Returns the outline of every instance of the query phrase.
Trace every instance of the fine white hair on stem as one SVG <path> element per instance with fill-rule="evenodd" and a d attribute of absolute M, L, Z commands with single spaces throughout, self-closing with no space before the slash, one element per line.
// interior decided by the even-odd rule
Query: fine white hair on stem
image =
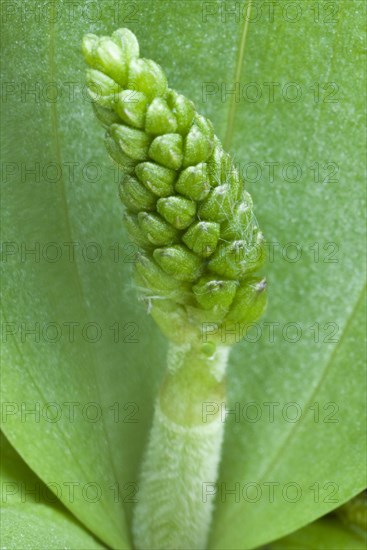
<path fill-rule="evenodd" d="M 133 530 L 136 547 L 140 550 L 186 550 L 190 549 L 203 550 L 207 548 L 207 539 L 210 527 L 214 503 L 215 490 L 209 494 L 205 493 L 205 484 L 216 484 L 224 431 L 224 423 L 219 413 L 206 415 L 202 412 L 189 422 L 186 416 L 180 416 L 180 407 L 185 410 L 191 395 L 177 394 L 177 409 L 169 399 L 168 406 L 165 400 L 165 393 L 171 395 L 169 388 L 163 384 L 162 390 L 156 402 L 154 417 L 147 448 L 143 462 L 139 484 L 139 494 L 133 518 Z M 190 377 L 193 368 L 197 371 L 201 369 L 210 370 L 211 374 L 209 386 L 203 385 L 201 397 L 210 396 L 209 387 L 216 383 L 220 387 L 226 368 L 229 348 L 219 348 L 210 359 L 194 361 L 197 355 L 190 345 L 174 345 L 170 344 L 167 359 L 170 382 L 173 386 L 179 377 L 185 378 L 185 370 Z M 190 410 L 195 404 L 194 400 L 190 405 Z M 172 495 L 174 495 L 174 506 L 172 506 Z"/>

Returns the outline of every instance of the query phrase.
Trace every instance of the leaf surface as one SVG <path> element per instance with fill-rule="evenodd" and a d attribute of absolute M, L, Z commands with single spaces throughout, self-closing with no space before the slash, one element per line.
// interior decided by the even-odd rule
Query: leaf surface
<path fill-rule="evenodd" d="M 105 548 L 89 533 L 80 524 L 60 503 L 57 498 L 46 485 L 42 483 L 26 465 L 2 434 L 0 433 L 2 505 L 1 513 L 2 529 L 2 548 L 28 549 L 45 548 L 58 550 L 59 548 L 94 550 Z M 58 487 L 60 491 L 66 488 Z"/>
<path fill-rule="evenodd" d="M 74 503 L 61 499 L 74 515 L 111 547 L 129 548 L 131 511 L 138 494 L 138 469 L 153 414 L 154 400 L 164 368 L 166 343 L 138 300 L 130 281 L 134 252 L 121 225 L 121 209 L 117 197 L 118 177 L 104 151 L 103 135 L 85 95 L 81 38 L 87 32 L 110 34 L 118 26 L 127 26 L 137 34 L 143 54 L 164 66 L 170 85 L 195 101 L 198 110 L 212 119 L 217 133 L 228 144 L 248 182 L 267 241 L 274 244 L 274 259 L 269 258 L 270 305 L 258 338 L 252 333 L 232 351 L 228 376 L 230 408 L 240 407 L 240 419 L 229 415 L 220 480 L 229 488 L 239 483 L 241 495 L 222 498 L 220 485 L 211 541 L 212 548 L 253 548 L 294 531 L 344 502 L 363 489 L 363 391 L 361 338 L 363 334 L 364 238 L 361 222 L 363 199 L 361 161 L 364 142 L 360 134 L 364 81 L 356 77 L 363 50 L 362 22 L 365 9 L 363 2 L 336 3 L 337 15 L 328 13 L 322 2 L 318 24 L 312 11 L 298 1 L 302 14 L 298 21 L 288 21 L 281 10 L 271 21 L 265 12 L 247 27 L 243 15 L 224 14 L 221 2 L 184 1 L 179 3 L 159 2 L 119 3 L 105 0 L 94 19 L 81 2 L 72 16 L 63 2 L 38 20 L 30 14 L 25 26 L 18 14 L 8 15 L 3 34 L 5 97 L 2 106 L 4 209 L 3 304 L 3 400 L 10 405 L 2 424 L 7 437 L 42 481 L 79 482 L 79 491 Z M 102 490 L 102 499 L 92 505 L 83 498 L 82 489 L 91 482 Z M 243 485 L 257 483 L 263 494 L 257 503 L 242 498 Z M 298 502 L 288 502 L 281 493 L 289 482 L 300 486 L 302 495 Z M 284 100 L 284 87 L 291 97 L 297 87 L 285 87 L 295 81 L 303 92 L 299 102 Z M 264 483 L 278 483 L 279 495 L 270 503 Z M 263 417 L 255 422 L 248 419 L 259 407 Z M 274 422 L 269 421 L 269 404 L 276 403 Z M 302 176 L 294 182 L 294 164 L 301 166 Z M 269 82 L 275 82 L 274 101 L 269 101 Z M 301 326 L 302 336 L 296 343 L 289 341 Z M 274 322 L 274 342 L 269 341 L 269 324 Z M 300 410 L 301 418 L 294 423 L 287 419 Z M 269 179 L 269 163 L 274 163 L 274 182 Z M 229 93 L 238 81 L 240 97 Z M 253 3 L 252 14 L 260 12 L 261 2 Z M 291 261 L 299 248 L 303 254 L 298 261 Z M 263 98 L 252 101 L 259 88 Z M 325 181 L 332 171 L 337 181 Z M 259 181 L 253 174 L 261 166 Z M 338 103 L 324 102 L 337 97 Z"/>

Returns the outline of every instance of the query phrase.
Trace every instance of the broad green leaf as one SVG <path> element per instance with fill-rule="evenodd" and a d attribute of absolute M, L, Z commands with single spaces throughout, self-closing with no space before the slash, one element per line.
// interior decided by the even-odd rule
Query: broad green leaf
<path fill-rule="evenodd" d="M 258 82 L 265 95 L 264 82 L 279 82 L 273 104 L 264 98 L 255 103 L 243 102 L 236 104 L 233 128 L 233 147 L 243 167 L 252 161 L 262 167 L 262 179 L 248 186 L 256 204 L 259 222 L 269 242 L 279 243 L 268 265 L 269 307 L 264 319 L 233 352 L 229 375 L 230 409 L 239 408 L 239 415 L 229 415 L 220 483 L 226 484 L 219 495 L 212 537 L 213 548 L 252 548 L 306 524 L 341 504 L 365 487 L 365 387 L 364 363 L 365 239 L 362 223 L 365 199 L 363 170 L 365 138 L 362 133 L 365 86 L 362 65 L 364 3 L 334 3 L 337 22 L 327 24 L 326 7 L 320 4 L 322 16 L 317 24 L 304 2 L 297 3 L 302 14 L 294 24 L 278 16 L 272 25 L 263 20 L 249 24 L 239 82 Z M 291 183 L 282 178 L 282 168 L 293 161 L 304 171 L 299 181 Z M 283 96 L 288 82 L 296 82 L 303 95 L 299 102 L 287 102 Z M 284 260 L 281 253 L 292 242 L 296 243 L 303 256 L 296 262 Z M 324 166 L 330 162 L 339 168 L 334 181 L 326 181 Z M 279 162 L 273 183 L 267 176 L 265 162 Z M 222 493 L 237 483 L 241 492 L 237 503 L 234 496 Z M 320 179 L 316 183 L 311 167 L 316 161 L 320 167 Z M 272 344 L 267 323 L 276 323 Z M 338 90 L 335 103 L 328 103 L 332 89 Z M 319 84 L 321 101 L 315 102 L 314 90 Z M 290 246 L 289 257 L 294 258 L 295 247 Z M 274 499 L 267 484 L 274 484 Z M 268 415 L 274 406 L 274 420 Z M 325 90 L 328 82 L 336 83 Z M 314 256 L 318 246 L 321 254 Z"/>
<path fill-rule="evenodd" d="M 341 550 L 363 550 L 366 548 L 367 540 L 366 534 L 361 533 L 348 528 L 334 518 L 328 517 L 316 521 L 284 538 L 277 541 L 265 548 L 269 550 L 334 550 L 337 548 Z"/>
<path fill-rule="evenodd" d="M 361 27 L 364 7 L 362 2 L 336 3 L 338 23 L 323 21 L 331 16 L 321 1 L 318 24 L 313 11 L 297 1 L 303 15 L 294 23 L 275 13 L 273 23 L 265 13 L 246 28 L 243 13 L 231 15 L 222 11 L 225 3 L 190 0 L 173 3 L 167 1 L 121 2 L 105 0 L 94 14 L 83 1 L 70 13 L 70 2 L 57 2 L 54 14 L 46 1 L 33 3 L 40 16 L 28 12 L 25 25 L 19 10 L 6 12 L 2 36 L 4 57 L 2 130 L 6 141 L 3 154 L 4 214 L 4 250 L 3 400 L 9 404 L 2 428 L 24 459 L 43 481 L 93 483 L 102 489 L 103 498 L 91 506 L 79 493 L 74 502 L 61 499 L 77 518 L 111 547 L 129 548 L 131 508 L 136 498 L 138 469 L 152 417 L 154 400 L 164 367 L 166 343 L 137 300 L 129 279 L 133 251 L 121 226 L 121 210 L 117 197 L 118 177 L 104 151 L 103 136 L 84 93 L 84 65 L 79 45 L 85 32 L 110 33 L 118 26 L 128 26 L 137 34 L 143 54 L 164 66 L 170 85 L 194 100 L 199 110 L 212 118 L 218 135 L 226 141 L 244 169 L 251 161 L 262 166 L 262 179 L 249 184 L 267 240 L 282 243 L 297 242 L 303 249 L 299 262 L 283 261 L 276 247 L 274 262 L 269 261 L 270 305 L 264 322 L 277 322 L 274 344 L 267 341 L 264 323 L 262 336 L 256 343 L 244 342 L 233 351 L 228 381 L 231 408 L 254 401 L 263 409 L 263 419 L 258 422 L 228 420 L 221 479 L 228 487 L 253 482 L 298 483 L 304 493 L 299 503 L 262 499 L 257 503 L 221 499 L 220 488 L 211 544 L 212 548 L 252 548 L 289 533 L 329 511 L 360 491 L 365 483 L 361 470 L 363 421 L 360 413 L 362 394 L 360 337 L 364 328 L 359 316 L 362 287 L 364 239 L 360 222 L 362 202 L 360 158 L 364 140 L 357 134 L 364 85 L 350 59 L 359 62 L 362 50 Z M 303 101 L 251 101 L 224 94 L 234 83 L 258 83 L 264 95 L 269 89 L 265 82 L 297 82 L 303 90 Z M 303 169 L 302 179 L 292 183 L 278 176 L 269 184 L 264 162 L 279 162 L 280 171 L 289 162 L 297 162 Z M 288 322 L 300 323 L 304 335 L 294 344 L 281 339 L 282 330 Z M 280 413 L 288 402 L 297 402 L 303 413 L 301 422 L 286 422 Z M 337 82 L 339 103 L 324 103 L 326 82 Z M 322 183 L 334 165 L 324 168 L 328 162 L 339 165 L 338 182 Z M 274 423 L 267 421 L 265 402 L 279 402 Z M 325 482 L 338 485 L 337 501 L 323 502 L 334 486 L 324 488 Z M 335 327 L 324 323 L 337 323 L 337 344 L 323 341 Z M 328 403 L 336 403 L 338 424 L 324 421 L 333 410 Z M 307 487 L 319 483 L 320 501 L 314 503 L 314 492 Z M 315 87 L 320 82 L 320 103 L 314 103 Z M 322 248 L 332 241 L 340 248 L 332 257 L 333 248 Z M 38 242 L 37 257 L 25 252 Z M 26 415 L 25 408 L 38 407 L 36 415 Z M 76 403 L 73 422 L 70 416 L 70 402 Z M 36 328 L 36 335 L 26 334 L 25 328 Z M 319 422 L 313 421 L 317 408 L 321 409 Z M 325 263 L 324 259 L 337 258 L 339 263 Z M 320 342 L 313 343 L 318 329 Z M 26 171 L 35 167 L 36 176 Z"/>
<path fill-rule="evenodd" d="M 1 459 L 1 478 L 2 498 L 1 521 L 2 527 L 1 548 L 34 549 L 42 548 L 55 549 L 65 548 L 77 550 L 81 548 L 88 550 L 105 548 L 92 537 L 60 503 L 47 486 L 42 483 L 26 465 L 1 432 L 0 437 Z"/>

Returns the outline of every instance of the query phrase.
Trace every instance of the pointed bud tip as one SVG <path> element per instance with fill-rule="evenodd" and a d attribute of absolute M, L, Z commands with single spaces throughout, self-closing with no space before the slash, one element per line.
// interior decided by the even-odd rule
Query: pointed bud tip
<path fill-rule="evenodd" d="M 267 282 L 265 278 L 261 280 L 261 281 L 257 283 L 256 288 L 257 292 L 260 293 L 267 289 Z"/>
<path fill-rule="evenodd" d="M 82 49 L 86 62 L 90 64 L 92 61 L 94 56 L 93 52 L 97 42 L 98 42 L 98 37 L 91 33 L 87 33 L 89 34 L 84 35 L 82 42 Z"/>
<path fill-rule="evenodd" d="M 134 33 L 127 28 L 120 28 L 113 32 L 112 37 L 116 43 L 124 49 L 128 54 L 129 59 L 139 57 L 139 44 L 137 39 Z"/>

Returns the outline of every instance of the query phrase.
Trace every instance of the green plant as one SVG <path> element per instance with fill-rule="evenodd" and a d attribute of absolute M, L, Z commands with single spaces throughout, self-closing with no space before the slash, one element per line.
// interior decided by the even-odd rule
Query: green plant
<path fill-rule="evenodd" d="M 137 34 L 143 52 L 164 67 L 171 86 L 194 101 L 198 110 L 211 119 L 226 148 L 250 169 L 246 179 L 255 180 L 251 168 L 262 167 L 258 182 L 249 184 L 261 228 L 276 252 L 291 242 L 301 244 L 302 258 L 292 262 L 276 254 L 268 259 L 271 301 L 261 330 L 273 327 L 275 342 L 249 333 L 245 341 L 234 348 L 228 371 L 229 408 L 239 408 L 239 418 L 228 416 L 219 484 L 208 478 L 217 497 L 209 548 L 255 548 L 300 529 L 353 497 L 366 486 L 363 471 L 363 355 L 360 344 L 364 333 L 362 263 L 365 242 L 360 221 L 363 201 L 361 163 L 364 140 L 358 135 L 363 107 L 363 78 L 355 79 L 363 49 L 362 19 L 363 3 L 355 2 L 315 5 L 310 8 L 296 2 L 303 16 L 293 22 L 276 15 L 273 22 L 264 16 L 247 25 L 244 17 L 225 15 L 220 4 L 192 2 L 149 2 L 137 4 L 135 21 L 128 21 L 129 7 L 124 5 L 124 24 Z M 69 84 L 84 82 L 79 43 L 84 33 L 111 34 L 118 25 L 113 19 L 114 2 L 104 1 L 100 19 L 92 24 L 80 10 L 71 18 L 59 2 L 40 18 L 28 13 L 26 26 L 19 13 L 7 7 L 3 37 L 4 60 L 2 129 L 8 140 L 3 156 L 4 182 L 3 266 L 9 271 L 3 282 L 3 430 L 16 451 L 8 450 L 13 471 L 3 468 L 14 494 L 4 506 L 4 514 L 19 518 L 19 529 L 4 521 L 4 545 L 22 547 L 20 529 L 25 530 L 31 547 L 99 547 L 84 531 L 89 528 L 108 547 L 131 547 L 132 498 L 154 408 L 154 401 L 165 363 L 166 343 L 130 290 L 131 273 L 124 264 L 136 250 L 124 248 L 128 237 L 121 237 L 120 213 L 115 190 L 121 175 L 112 171 L 82 89 Z M 323 519 L 293 534 L 287 547 L 307 546 L 307 537 L 326 549 L 328 540 L 352 548 L 363 548 L 362 537 L 341 526 L 335 520 Z M 298 483 L 303 497 L 294 504 L 283 499 L 221 499 L 221 482 L 229 488 L 257 482 L 264 491 L 264 483 Z M 48 482 L 68 509 L 58 509 L 49 499 L 23 506 L 20 487 L 26 481 L 43 489 Z M 279 403 L 275 411 L 294 401 L 303 410 L 299 421 L 291 422 L 276 414 L 270 423 L 265 403 Z M 296 343 L 278 336 L 289 322 L 302 327 L 303 335 Z M 303 92 L 300 101 L 287 101 L 283 95 L 289 82 L 297 83 Z M 103 498 L 92 503 L 82 491 L 89 482 L 102 489 Z M 251 92 L 274 90 L 274 101 L 254 101 Z M 56 532 L 58 515 L 76 537 L 67 541 L 63 526 Z M 303 168 L 301 180 L 286 172 L 292 162 Z M 249 402 L 259 405 L 263 416 L 254 422 L 249 407 Z M 70 403 L 76 403 L 74 421 L 70 422 Z M 265 177 L 265 169 L 274 169 L 274 179 Z M 66 489 L 76 482 L 73 500 Z M 254 2 L 252 14 L 259 12 L 260 2 Z M 25 417 L 25 407 L 37 411 Z M 237 101 L 235 81 L 241 84 Z M 35 473 L 26 469 L 20 455 Z M 140 345 L 134 343 L 139 328 Z M 92 423 L 93 413 L 103 413 Z M 34 2 L 36 11 L 45 5 Z"/>
<path fill-rule="evenodd" d="M 151 431 L 139 483 L 140 499 L 136 506 L 133 523 L 134 541 L 139 548 L 205 548 L 211 523 L 214 493 L 203 499 L 203 480 L 209 478 L 216 483 L 221 453 L 224 425 L 220 411 L 221 403 L 226 400 L 224 382 L 229 343 L 220 336 L 224 331 L 231 333 L 258 320 L 266 306 L 266 281 L 254 275 L 264 261 L 263 238 L 254 216 L 251 199 L 229 155 L 224 152 L 209 120 L 195 112 L 195 107 L 188 99 L 169 88 L 162 68 L 153 61 L 139 57 L 139 44 L 134 34 L 124 27 L 106 38 L 87 33 L 82 43 L 85 59 L 91 68 L 87 70 L 88 91 L 93 99 L 96 116 L 106 130 L 105 145 L 111 157 L 123 172 L 119 193 L 126 210 L 125 219 L 130 239 L 142 250 L 136 255 L 135 276 L 137 287 L 151 314 L 170 342 L 167 358 L 167 371 L 158 394 Z M 210 405 L 210 416 L 202 409 Z"/>

